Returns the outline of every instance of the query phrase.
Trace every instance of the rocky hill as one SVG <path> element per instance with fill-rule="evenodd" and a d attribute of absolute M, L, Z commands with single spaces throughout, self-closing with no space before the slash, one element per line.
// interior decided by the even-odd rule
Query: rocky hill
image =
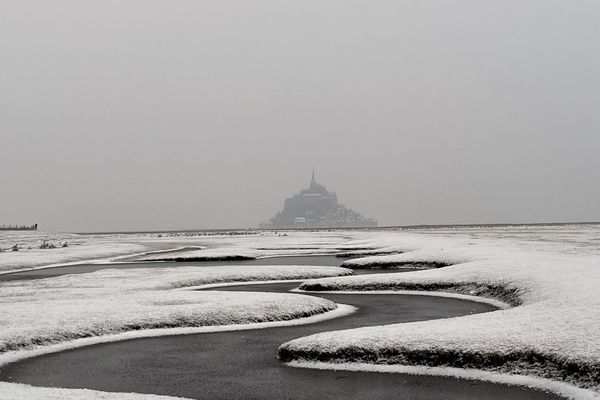
<path fill-rule="evenodd" d="M 278 229 L 291 228 L 343 228 L 366 227 L 377 227 L 377 221 L 371 218 L 366 218 L 359 213 L 350 209 L 339 203 L 335 192 L 329 192 L 326 187 L 316 182 L 315 177 L 313 172 L 311 183 L 309 188 L 302 191 L 285 200 L 284 207 L 277 215 L 268 222 L 261 224 L 260 228 L 274 228 Z"/>

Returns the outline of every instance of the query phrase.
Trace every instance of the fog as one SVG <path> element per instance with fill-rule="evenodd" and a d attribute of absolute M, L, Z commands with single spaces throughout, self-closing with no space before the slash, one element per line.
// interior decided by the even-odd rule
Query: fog
<path fill-rule="evenodd" d="M 600 1 L 503 0 L 499 1 L 311 1 L 106 1 L 54 1 L 2 0 L 0 6 L 0 223 L 39 224 L 42 230 L 89 231 L 252 227 L 276 214 L 286 198 L 309 184 L 313 167 L 318 181 L 337 193 L 341 203 L 379 221 L 380 225 L 573 221 L 600 221 L 600 47 Z"/>

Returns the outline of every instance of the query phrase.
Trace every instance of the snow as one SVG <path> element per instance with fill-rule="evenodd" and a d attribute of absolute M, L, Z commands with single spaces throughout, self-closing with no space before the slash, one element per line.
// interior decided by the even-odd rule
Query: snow
<path fill-rule="evenodd" d="M 506 373 L 531 375 L 559 380 L 600 392 L 600 254 L 600 226 L 588 225 L 561 230 L 555 227 L 482 229 L 451 229 L 438 231 L 369 233 L 370 238 L 358 241 L 379 248 L 416 249 L 399 255 L 375 256 L 349 262 L 345 266 L 386 262 L 437 261 L 454 264 L 449 267 L 416 272 L 320 279 L 304 287 L 318 287 L 323 290 L 391 290 L 418 285 L 423 288 L 451 287 L 468 290 L 478 286 L 506 288 L 518 297 L 519 306 L 506 310 L 455 318 L 322 333 L 294 340 L 281 346 L 280 353 L 286 359 L 387 364 L 423 365 L 430 367 L 464 367 Z"/>
<path fill-rule="evenodd" d="M 196 291 L 190 289 L 206 289 L 218 282 L 221 286 L 233 281 L 237 284 L 252 281 L 273 283 L 267 280 L 273 278 L 285 281 L 350 273 L 343 268 L 298 266 L 255 266 L 251 268 L 235 266 L 193 267 L 109 270 L 38 280 L 0 283 L 0 365 L 27 358 L 93 344 L 144 337 L 265 328 L 313 323 L 346 315 L 355 311 L 355 307 L 336 304 L 324 299 L 292 294 L 233 292 Z M 150 399 L 173 399 L 173 397 L 101 392 L 88 390 L 40 388 L 17 384 L 0 382 L 0 398 L 53 400 L 58 399 L 86 400 L 107 399 L 121 400 Z"/>
<path fill-rule="evenodd" d="M 33 231 L 14 232 L 0 231 L 0 257 L 0 274 L 52 266 L 66 265 L 85 262 L 93 263 L 117 261 L 122 259 L 144 261 L 194 258 L 201 257 L 209 259 L 239 256 L 253 258 L 287 255 L 329 254 L 337 253 L 337 246 L 341 246 L 353 235 L 324 232 L 289 232 L 284 235 L 274 232 L 240 232 L 213 234 L 198 232 L 174 233 L 88 234 L 84 235 Z M 42 239 L 57 245 L 65 240 L 70 247 L 49 249 L 38 249 Z M 169 252 L 186 247 L 196 247 L 202 250 L 192 249 L 174 254 Z M 13 252 L 8 249 L 17 243 L 22 248 L 19 252 Z"/>
<path fill-rule="evenodd" d="M 242 330 L 261 329 L 317 323 L 334 318 L 339 318 L 351 314 L 356 311 L 355 307 L 339 303 L 335 309 L 319 314 L 287 321 L 280 321 L 188 328 L 147 329 L 138 331 L 132 331 L 119 334 L 80 339 L 53 345 L 38 347 L 34 349 L 8 352 L 0 355 L 0 366 L 9 363 L 24 359 L 91 345 L 146 337 L 155 337 L 169 335 L 181 335 Z M 153 400 L 182 399 L 178 397 L 158 396 L 154 395 L 127 393 L 113 393 L 82 389 L 71 389 L 39 388 L 21 384 L 0 382 L 0 399 L 28 400 L 32 398 L 43 400 L 108 400 L 126 400 L 149 399 Z M 262 283 L 277 283 L 266 281 Z"/>
<path fill-rule="evenodd" d="M 316 323 L 349 315 L 356 312 L 357 308 L 353 306 L 344 304 L 337 304 L 336 308 L 319 314 L 288 320 L 210 326 L 171 328 L 144 329 L 109 335 L 83 338 L 51 345 L 34 347 L 29 349 L 0 353 L 0 366 L 29 358 L 97 344 L 152 337 L 186 335 L 193 334 L 223 332 L 262 329 L 293 326 Z"/>
<path fill-rule="evenodd" d="M 247 259 L 257 258 L 259 252 L 251 248 L 239 247 L 225 247 L 221 248 L 214 248 L 194 250 L 184 251 L 178 252 L 174 254 L 149 254 L 133 258 L 134 261 L 171 261 L 178 260 L 182 261 L 186 260 L 203 259 L 210 260 L 212 259 L 217 260 L 225 258 L 249 258 Z"/>
<path fill-rule="evenodd" d="M 27 385 L 0 382 L 0 399 L 21 400 L 29 400 L 33 399 L 42 400 L 140 400 L 144 399 L 153 400 L 166 400 L 183 399 L 177 397 L 161 396 L 144 394 L 104 392 L 84 389 L 39 388 Z"/>
<path fill-rule="evenodd" d="M 345 235 L 317 232 L 289 232 L 284 236 L 266 232 L 262 232 L 255 235 L 247 235 L 243 237 L 215 236 L 204 239 L 203 244 L 209 248 L 179 252 L 168 255 L 154 254 L 136 258 L 136 260 L 152 261 L 189 260 L 201 258 L 205 260 L 237 257 L 252 258 L 258 258 L 282 256 L 336 254 L 343 250 L 343 243 L 349 238 Z"/>
<path fill-rule="evenodd" d="M 297 339 L 281 346 L 280 354 L 297 366 L 451 375 L 541 387 L 572 398 L 600 398 L 600 225 L 566 225 L 560 226 L 459 227 L 439 229 L 308 232 L 282 232 L 237 233 L 233 235 L 169 234 L 76 235 L 68 239 L 70 248 L 0 253 L 0 270 L 37 267 L 47 264 L 116 257 L 139 252 L 141 257 L 160 257 L 168 254 L 148 253 L 179 247 L 199 246 L 203 249 L 177 252 L 178 257 L 242 255 L 252 257 L 298 254 L 331 254 L 345 251 L 370 256 L 344 264 L 349 267 L 367 267 L 376 263 L 447 263 L 453 266 L 403 273 L 318 279 L 321 291 L 362 291 L 435 290 L 438 296 L 484 295 L 493 300 L 508 301 L 516 307 L 488 313 L 455 318 L 322 333 Z M 138 333 L 125 331 L 134 328 L 145 334 L 168 334 L 179 330 L 218 329 L 210 324 L 267 323 L 272 320 L 321 312 L 320 316 L 331 315 L 332 305 L 324 300 L 291 294 L 191 291 L 190 287 L 244 280 L 263 281 L 312 278 L 344 273 L 336 268 L 234 266 L 193 268 L 189 267 L 101 271 L 90 274 L 0 284 L 0 344 L 5 350 L 27 348 L 3 353 L 22 356 L 94 340 Z M 0 247 L 7 249 L 10 239 L 2 238 Z M 33 243 L 40 238 L 34 235 L 26 239 Z M 0 384 L 0 395 L 8 384 Z M 303 287 L 315 287 L 311 281 Z M 316 359 L 328 363 L 313 364 Z"/>
<path fill-rule="evenodd" d="M 141 243 L 124 241 L 118 237 L 94 236 L 72 234 L 52 233 L 33 231 L 16 232 L 0 231 L 0 247 L 3 251 L 0 255 L 0 273 L 6 273 L 44 266 L 57 265 L 62 265 L 75 262 L 88 261 L 147 251 L 150 247 Z M 57 246 L 63 241 L 67 242 L 68 247 L 59 247 L 51 249 L 39 249 L 40 244 L 45 240 Z M 16 244 L 21 249 L 15 252 L 8 250 Z"/>
<path fill-rule="evenodd" d="M 171 327 L 192 327 L 210 325 L 222 325 L 292 319 L 316 314 L 335 309 L 335 303 L 319 298 L 295 294 L 177 290 L 173 289 L 190 287 L 219 282 L 257 280 L 309 278 L 345 274 L 350 271 L 337 267 L 269 266 L 258 266 L 251 268 L 240 266 L 213 267 L 143 268 L 138 269 L 104 270 L 86 274 L 69 275 L 40 280 L 0 282 L 0 352 L 56 343 L 83 337 L 106 335 L 132 330 Z"/>
<path fill-rule="evenodd" d="M 426 295 L 430 297 L 439 297 L 450 298 L 475 302 L 491 305 L 499 309 L 507 309 L 511 307 L 511 305 L 505 302 L 491 298 L 455 293 L 426 291 L 420 290 L 402 290 L 401 295 L 412 295 L 421 296 Z M 399 290 L 347 290 L 313 291 L 297 288 L 290 291 L 294 293 L 315 294 L 313 295 L 326 294 L 338 294 L 359 295 L 363 294 L 374 295 L 383 295 L 398 294 Z M 231 285 L 229 284 L 214 284 L 213 287 L 217 287 Z M 281 283 L 286 281 L 277 281 Z"/>
<path fill-rule="evenodd" d="M 575 398 L 581 400 L 598 400 L 596 393 L 567 384 L 547 379 L 528 376 L 501 374 L 478 370 L 454 368 L 446 368 L 411 366 L 399 365 L 380 365 L 360 363 L 332 363 L 297 361 L 293 361 L 285 364 L 291 367 L 343 371 L 362 371 L 382 373 L 395 373 L 411 375 L 442 376 L 453 377 L 470 380 L 482 380 L 500 384 L 524 386 L 544 391 L 548 391 L 569 398 Z"/>

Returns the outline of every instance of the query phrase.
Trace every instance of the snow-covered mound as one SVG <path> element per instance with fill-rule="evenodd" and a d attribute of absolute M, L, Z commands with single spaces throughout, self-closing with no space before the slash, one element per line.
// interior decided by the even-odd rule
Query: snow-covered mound
<path fill-rule="evenodd" d="M 473 230 L 414 233 L 383 233 L 381 248 L 396 240 L 396 246 L 419 249 L 399 255 L 369 257 L 348 263 L 354 265 L 387 262 L 435 261 L 454 265 L 438 269 L 416 272 L 320 279 L 303 285 L 304 290 L 397 290 L 410 289 L 452 291 L 498 297 L 517 306 L 511 309 L 457 318 L 322 333 L 294 340 L 280 347 L 280 357 L 285 360 L 302 360 L 336 362 L 353 362 L 471 368 L 508 373 L 527 374 L 568 382 L 600 392 L 600 261 L 598 243 L 600 230 L 598 226 L 588 226 L 564 234 L 551 228 L 548 234 L 540 227 L 532 236 L 530 227 L 506 236 L 499 232 Z M 366 241 L 377 247 L 378 240 L 375 236 Z M 558 235 L 564 239 L 553 240 Z"/>
<path fill-rule="evenodd" d="M 0 282 L 0 353 L 34 346 L 51 344 L 79 338 L 112 334 L 133 330 L 161 328 L 235 324 L 295 319 L 336 309 L 335 303 L 322 299 L 303 295 L 247 292 L 223 292 L 180 290 L 175 289 L 219 282 L 284 279 L 299 279 L 348 274 L 349 270 L 336 267 L 322 267 L 258 266 L 251 268 L 235 266 L 218 267 L 195 267 L 107 270 L 86 274 L 69 275 L 41 280 Z"/>

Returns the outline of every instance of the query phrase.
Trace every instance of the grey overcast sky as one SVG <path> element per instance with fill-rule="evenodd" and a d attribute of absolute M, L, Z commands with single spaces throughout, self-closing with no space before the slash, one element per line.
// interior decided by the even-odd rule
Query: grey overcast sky
<path fill-rule="evenodd" d="M 44 230 L 83 231 L 172 229 L 258 226 L 282 208 L 284 198 L 309 185 L 311 169 L 316 168 L 318 181 L 337 193 L 341 203 L 385 224 L 600 221 L 600 2 L 596 0 L 451 0 L 375 1 L 371 0 L 233 1 L 80 0 L 64 1 L 0 0 L 0 223 L 39 223 Z"/>

